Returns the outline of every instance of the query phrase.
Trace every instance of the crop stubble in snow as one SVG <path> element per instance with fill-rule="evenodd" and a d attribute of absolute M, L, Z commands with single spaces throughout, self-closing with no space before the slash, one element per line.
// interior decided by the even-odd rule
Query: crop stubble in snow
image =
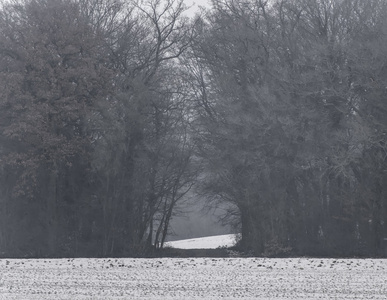
<path fill-rule="evenodd" d="M 309 259 L 305 258 L 279 259 L 251 258 L 194 258 L 190 259 L 165 258 L 161 259 L 30 259 L 0 260 L 0 299 L 142 299 L 232 299 L 236 298 L 257 299 L 387 299 L 387 260 L 377 259 Z"/>

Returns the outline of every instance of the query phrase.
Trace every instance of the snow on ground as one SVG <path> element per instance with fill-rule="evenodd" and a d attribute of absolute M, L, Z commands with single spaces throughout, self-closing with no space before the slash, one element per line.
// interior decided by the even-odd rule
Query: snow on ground
<path fill-rule="evenodd" d="M 206 237 L 190 239 L 180 240 L 171 242 L 167 242 L 165 246 L 170 247 L 182 249 L 215 249 L 221 247 L 230 247 L 236 244 L 236 234 L 229 234 L 227 235 L 222 235 Z"/>
<path fill-rule="evenodd" d="M 387 260 L 377 259 L 314 259 L 300 258 L 278 259 L 252 258 L 164 258 L 160 259 L 6 259 L 0 260 L 0 299 L 8 300 L 59 299 L 198 299 L 235 299 L 239 298 L 250 299 L 386 299 L 387 291 Z"/>

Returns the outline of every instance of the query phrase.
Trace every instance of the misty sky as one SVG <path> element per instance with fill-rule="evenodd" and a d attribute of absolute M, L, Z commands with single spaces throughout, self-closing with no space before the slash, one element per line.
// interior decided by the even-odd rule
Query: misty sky
<path fill-rule="evenodd" d="M 192 7 L 186 12 L 188 16 L 193 16 L 198 9 L 199 6 L 210 7 L 210 0 L 185 0 L 184 2 L 189 8 L 192 4 Z"/>

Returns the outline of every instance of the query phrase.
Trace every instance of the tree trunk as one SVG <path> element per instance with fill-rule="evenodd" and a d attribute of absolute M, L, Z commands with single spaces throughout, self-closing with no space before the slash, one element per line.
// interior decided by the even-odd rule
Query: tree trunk
<path fill-rule="evenodd" d="M 58 177 L 56 167 L 53 169 L 49 175 L 48 193 L 46 201 L 46 215 L 47 245 L 48 249 L 45 251 L 47 255 L 52 257 L 56 256 L 57 250 L 58 221 L 57 218 L 57 187 Z"/>
<path fill-rule="evenodd" d="M 251 251 L 255 254 L 259 254 L 263 253 L 264 249 L 263 236 L 264 232 L 261 232 L 259 223 L 261 222 L 258 215 L 254 215 L 254 212 L 250 212 L 251 208 L 247 208 L 246 210 L 241 210 L 241 214 L 242 236 L 242 246 L 243 250 L 248 252 Z"/>

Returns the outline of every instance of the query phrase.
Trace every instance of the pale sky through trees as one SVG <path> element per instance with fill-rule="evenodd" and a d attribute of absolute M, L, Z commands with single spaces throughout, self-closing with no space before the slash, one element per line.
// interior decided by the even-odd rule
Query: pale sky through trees
<path fill-rule="evenodd" d="M 187 0 L 183 2 L 188 6 L 186 7 L 192 7 L 186 11 L 187 15 L 191 17 L 197 12 L 200 6 L 206 7 L 210 7 L 210 0 Z"/>

